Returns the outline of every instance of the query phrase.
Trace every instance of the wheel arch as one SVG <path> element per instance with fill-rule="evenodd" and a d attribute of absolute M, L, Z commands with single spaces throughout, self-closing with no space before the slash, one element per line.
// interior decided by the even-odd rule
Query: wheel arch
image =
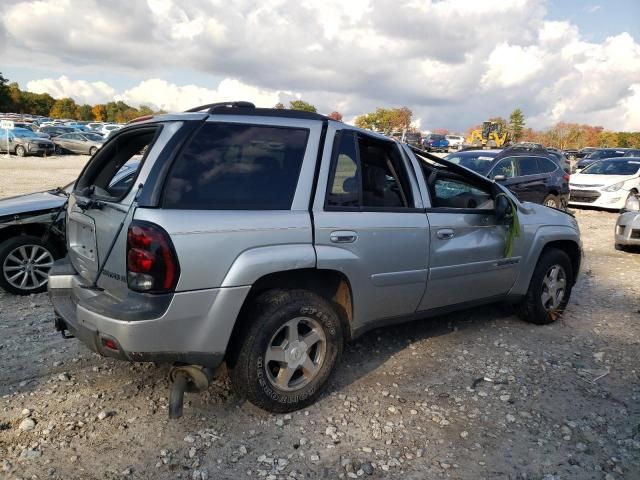
<path fill-rule="evenodd" d="M 339 318 L 345 333 L 345 342 L 352 338 L 353 300 L 351 285 L 348 278 L 341 272 L 333 270 L 310 268 L 274 272 L 264 275 L 254 282 L 241 307 L 229 340 L 229 346 L 226 353 L 227 356 L 234 349 L 245 330 L 244 325 L 251 320 L 244 315 L 254 299 L 262 293 L 269 290 L 291 290 L 298 289 L 307 290 L 317 294 L 329 302 L 334 308 Z"/>
<path fill-rule="evenodd" d="M 532 243 L 529 253 L 523 260 L 521 272 L 514 285 L 509 293 L 509 297 L 513 299 L 519 299 L 527 292 L 532 275 L 539 260 L 544 253 L 550 249 L 558 249 L 566 253 L 569 257 L 572 267 L 572 281 L 574 284 L 577 279 L 581 263 L 582 255 L 582 251 L 579 233 L 575 230 L 567 226 L 562 227 L 558 226 L 544 226 L 539 228 L 534 237 Z"/>
<path fill-rule="evenodd" d="M 0 243 L 15 237 L 30 235 L 41 237 L 46 233 L 48 226 L 40 223 L 25 223 L 12 225 L 0 229 Z M 56 258 L 63 257 L 66 249 L 64 238 L 62 238 L 53 231 L 51 231 L 50 241 L 53 245 L 55 249 Z"/>

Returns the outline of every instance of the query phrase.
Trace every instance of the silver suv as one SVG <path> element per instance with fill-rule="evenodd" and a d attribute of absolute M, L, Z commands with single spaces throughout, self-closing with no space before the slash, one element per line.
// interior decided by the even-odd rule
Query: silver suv
<path fill-rule="evenodd" d="M 49 293 L 55 309 L 57 329 L 75 336 L 99 354 L 130 361 L 157 361 L 174 363 L 172 405 L 180 407 L 183 390 L 206 388 L 210 369 L 226 361 L 235 390 L 253 403 L 272 412 L 293 411 L 315 401 L 339 360 L 344 343 L 376 327 L 497 301 L 513 302 L 525 320 L 539 324 L 554 322 L 566 307 L 581 264 L 581 243 L 577 223 L 571 215 L 543 206 L 520 202 L 502 186 L 471 171 L 389 138 L 311 113 L 257 108 L 246 102 L 207 105 L 187 112 L 142 119 L 114 133 L 81 173 L 67 204 L 67 258 L 56 263 L 49 276 Z M 141 157 L 135 182 L 124 192 L 110 189 L 111 179 L 126 161 Z"/>

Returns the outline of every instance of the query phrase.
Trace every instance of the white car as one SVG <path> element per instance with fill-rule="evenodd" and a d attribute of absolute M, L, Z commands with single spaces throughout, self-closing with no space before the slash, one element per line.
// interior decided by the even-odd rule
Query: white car
<path fill-rule="evenodd" d="M 570 176 L 570 197 L 569 204 L 576 206 L 589 206 L 607 209 L 619 210 L 623 208 L 628 198 L 640 193 L 640 157 L 624 157 L 620 158 L 611 158 L 598 161 L 585 168 L 579 173 Z"/>
<path fill-rule="evenodd" d="M 121 129 L 124 125 L 110 124 L 106 124 L 102 126 L 102 127 L 98 132 L 102 134 L 105 138 L 108 138 L 110 134 L 117 130 Z"/>
<path fill-rule="evenodd" d="M 462 148 L 464 143 L 464 137 L 457 135 L 446 135 L 445 137 L 449 143 L 449 148 L 451 149 L 458 150 Z"/>

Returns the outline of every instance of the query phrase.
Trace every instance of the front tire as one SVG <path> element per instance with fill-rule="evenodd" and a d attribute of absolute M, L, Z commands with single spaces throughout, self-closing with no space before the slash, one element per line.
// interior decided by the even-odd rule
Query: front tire
<path fill-rule="evenodd" d="M 0 244 L 0 286 L 6 291 L 14 294 L 23 295 L 44 292 L 47 287 L 48 273 L 54 261 L 54 248 L 50 243 L 42 241 L 39 237 L 30 235 L 22 235 L 6 240 Z"/>
<path fill-rule="evenodd" d="M 270 290 L 258 296 L 243 316 L 246 322 L 236 334 L 232 352 L 228 361 L 232 383 L 239 395 L 259 407 L 271 412 L 280 413 L 295 411 L 314 402 L 320 394 L 341 355 L 344 341 L 341 323 L 335 311 L 325 299 L 311 292 L 302 290 Z"/>
<path fill-rule="evenodd" d="M 550 249 L 543 253 L 539 260 L 533 273 L 527 293 L 519 307 L 519 314 L 522 319 L 528 322 L 541 325 L 552 323 L 562 315 L 570 297 L 573 284 L 573 272 L 570 260 L 566 253 L 557 249 Z"/>

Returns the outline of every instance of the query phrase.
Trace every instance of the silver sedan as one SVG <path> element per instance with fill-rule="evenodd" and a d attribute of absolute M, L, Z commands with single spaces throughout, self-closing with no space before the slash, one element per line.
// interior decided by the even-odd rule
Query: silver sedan
<path fill-rule="evenodd" d="M 81 133 L 68 133 L 53 138 L 52 140 L 56 145 L 56 152 L 59 153 L 71 152 L 73 153 L 94 155 L 97 150 L 102 147 L 105 140 L 102 136 L 96 133 Z"/>

